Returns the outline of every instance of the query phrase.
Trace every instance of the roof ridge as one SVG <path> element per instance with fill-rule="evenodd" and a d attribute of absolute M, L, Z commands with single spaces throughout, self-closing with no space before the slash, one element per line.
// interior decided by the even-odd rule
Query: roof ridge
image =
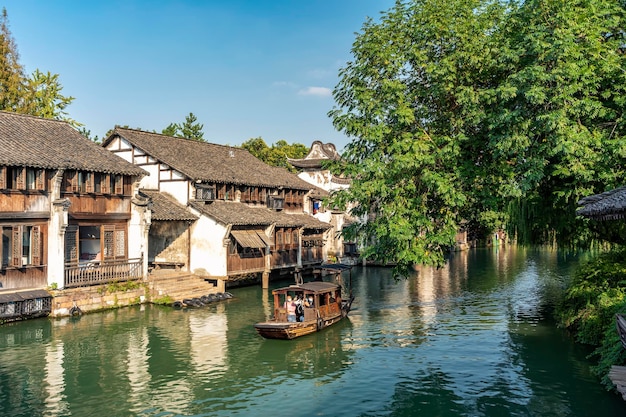
<path fill-rule="evenodd" d="M 65 124 L 73 128 L 68 122 L 63 120 L 53 119 L 23 113 L 13 112 L 15 111 L 0 110 L 0 113 L 6 114 L 8 115 L 27 118 L 45 121 L 48 121 L 58 123 Z"/>
<path fill-rule="evenodd" d="M 239 149 L 248 152 L 246 149 L 237 146 L 220 144 L 207 141 L 203 139 L 202 141 L 182 137 L 166 135 L 162 133 L 145 131 L 145 130 L 134 128 L 128 128 L 117 125 L 114 127 L 114 131 L 119 129 L 120 130 L 127 130 L 136 132 L 140 133 L 144 133 L 161 136 L 167 138 L 196 142 L 215 146 L 234 149 Z"/>

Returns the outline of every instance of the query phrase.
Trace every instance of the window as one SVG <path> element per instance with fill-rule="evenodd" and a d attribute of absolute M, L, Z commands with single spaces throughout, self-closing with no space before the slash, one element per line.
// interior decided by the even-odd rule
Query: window
<path fill-rule="evenodd" d="M 124 185 L 123 176 L 121 175 L 114 175 L 111 177 L 112 189 L 114 190 L 114 194 L 116 194 L 120 195 L 124 193 Z"/>
<path fill-rule="evenodd" d="M 117 225 L 69 225 L 66 230 L 65 235 L 65 262 L 69 264 L 76 264 L 80 262 L 89 262 L 95 260 L 107 261 L 125 259 L 127 256 L 127 243 L 126 226 L 122 224 Z"/>
<path fill-rule="evenodd" d="M 275 210 L 282 210 L 284 206 L 284 198 L 282 197 L 271 195 L 268 199 L 268 208 Z"/>
<path fill-rule="evenodd" d="M 7 167 L 7 179 L 6 183 L 8 189 L 21 190 L 26 189 L 26 185 L 25 170 L 23 167 Z"/>
<path fill-rule="evenodd" d="M 34 225 L 25 225 L 21 226 L 2 226 L 2 267 L 20 267 L 32 265 L 41 265 L 41 237 L 40 226 Z"/>
<path fill-rule="evenodd" d="M 215 189 L 212 187 L 200 185 L 196 185 L 196 199 L 199 200 L 207 201 L 211 201 L 215 199 Z"/>
<path fill-rule="evenodd" d="M 92 172 L 78 172 L 78 180 L 77 178 L 78 186 L 78 191 L 81 193 L 93 193 L 94 187 L 94 176 Z"/>
<path fill-rule="evenodd" d="M 93 192 L 96 193 L 102 193 L 102 178 L 103 174 L 98 173 L 94 173 Z"/>
<path fill-rule="evenodd" d="M 125 231 L 122 227 L 113 225 L 104 225 L 103 228 L 103 259 L 106 260 L 125 258 L 126 250 L 126 235 Z"/>
<path fill-rule="evenodd" d="M 104 194 L 110 194 L 111 190 L 111 183 L 110 174 L 100 174 L 101 181 L 100 182 L 101 193 Z"/>

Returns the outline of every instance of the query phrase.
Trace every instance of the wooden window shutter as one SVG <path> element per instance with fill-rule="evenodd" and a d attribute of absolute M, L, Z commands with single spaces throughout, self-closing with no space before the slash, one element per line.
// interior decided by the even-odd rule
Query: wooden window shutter
<path fill-rule="evenodd" d="M 86 193 L 93 193 L 94 191 L 94 174 L 91 172 L 85 172 L 84 175 L 84 183 L 85 181 L 84 188 Z"/>
<path fill-rule="evenodd" d="M 7 174 L 7 170 L 6 166 L 2 166 L 1 168 L 0 166 L 0 189 L 6 189 L 7 182 L 6 179 Z"/>
<path fill-rule="evenodd" d="M 32 250 L 32 262 L 31 260 L 32 265 L 41 265 L 41 251 L 40 226 L 33 226 L 32 231 L 32 238 L 31 236 L 32 244 L 31 252 Z"/>
<path fill-rule="evenodd" d="M 79 191 L 78 176 L 78 175 L 77 171 L 69 171 L 67 175 L 68 176 L 68 180 L 71 192 L 76 193 Z"/>
<path fill-rule="evenodd" d="M 115 194 L 121 195 L 124 191 L 124 189 L 123 184 L 124 186 L 123 176 L 121 175 L 115 175 Z"/>
<path fill-rule="evenodd" d="M 22 167 L 16 167 L 14 173 L 15 171 L 15 181 L 16 189 L 21 190 L 25 190 L 26 188 L 25 172 L 26 170 Z"/>
<path fill-rule="evenodd" d="M 79 259 L 78 248 L 78 225 L 68 225 L 65 232 L 65 263 L 77 264 Z"/>
<path fill-rule="evenodd" d="M 101 193 L 104 194 L 110 194 L 111 184 L 110 174 L 101 174 Z"/>
<path fill-rule="evenodd" d="M 42 191 L 46 189 L 45 185 L 46 171 L 42 169 L 37 169 L 36 171 L 35 186 L 36 190 Z"/>
<path fill-rule="evenodd" d="M 12 267 L 22 267 L 22 253 L 21 230 L 21 226 L 13 226 L 12 229 Z"/>

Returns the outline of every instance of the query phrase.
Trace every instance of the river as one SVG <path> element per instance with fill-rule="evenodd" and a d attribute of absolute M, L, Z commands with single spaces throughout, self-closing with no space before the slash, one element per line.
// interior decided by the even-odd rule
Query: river
<path fill-rule="evenodd" d="M 385 267 L 354 267 L 350 276 L 356 299 L 348 319 L 311 336 L 289 341 L 265 340 L 256 335 L 252 325 L 267 318 L 271 310 L 269 293 L 257 286 L 231 290 L 235 298 L 201 308 L 180 310 L 159 306 L 140 306 L 62 319 L 39 319 L 0 326 L 0 416 L 11 416 L 399 416 L 626 416 L 626 404 L 618 395 L 605 391 L 589 370 L 588 350 L 574 343 L 568 335 L 556 328 L 550 314 L 556 298 L 580 260 L 580 255 L 518 248 L 492 248 L 455 253 L 444 269 L 421 268 L 413 277 L 396 282 Z M 351 280 L 346 271 L 341 278 L 345 287 Z M 273 287 L 290 282 L 273 282 Z"/>

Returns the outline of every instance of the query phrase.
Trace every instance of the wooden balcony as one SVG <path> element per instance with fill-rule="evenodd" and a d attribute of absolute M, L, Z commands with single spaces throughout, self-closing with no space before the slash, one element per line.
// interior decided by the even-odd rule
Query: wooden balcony
<path fill-rule="evenodd" d="M 71 288 L 105 284 L 113 282 L 120 282 L 141 279 L 143 278 L 143 262 L 142 258 L 114 261 L 106 261 L 101 263 L 98 261 L 92 261 L 77 265 L 65 265 L 64 288 Z"/>

